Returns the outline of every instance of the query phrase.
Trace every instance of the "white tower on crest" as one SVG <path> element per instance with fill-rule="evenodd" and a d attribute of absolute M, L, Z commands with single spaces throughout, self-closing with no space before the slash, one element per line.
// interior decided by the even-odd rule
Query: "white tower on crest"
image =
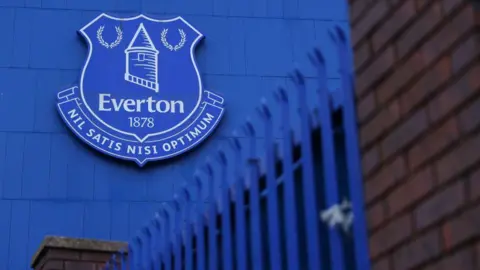
<path fill-rule="evenodd" d="M 125 80 L 130 82 L 157 92 L 159 91 L 158 78 L 158 56 L 159 52 L 155 47 L 150 37 L 143 24 L 141 23 L 125 52 L 126 58 L 126 63 Z"/>

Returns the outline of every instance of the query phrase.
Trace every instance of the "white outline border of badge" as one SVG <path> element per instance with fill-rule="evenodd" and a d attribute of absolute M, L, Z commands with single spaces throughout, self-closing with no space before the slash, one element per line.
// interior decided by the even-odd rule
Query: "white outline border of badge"
<path fill-rule="evenodd" d="M 142 14 L 132 17 L 120 18 L 109 15 L 105 13 L 102 13 L 79 30 L 79 31 L 88 43 L 88 54 L 87 59 L 82 69 L 79 86 L 80 93 L 83 104 L 94 117 L 101 123 L 107 127 L 121 134 L 133 136 L 141 143 L 145 142 L 150 137 L 157 136 L 171 131 L 177 128 L 191 118 L 193 114 L 197 111 L 201 104 L 203 88 L 201 77 L 195 60 L 194 49 L 199 41 L 205 36 L 180 16 L 170 19 L 161 20 L 150 18 Z M 96 115 L 85 100 L 83 92 L 83 81 L 86 69 L 87 69 L 93 51 L 92 46 L 92 41 L 84 31 L 87 28 L 103 17 L 105 17 L 113 20 L 122 21 L 129 21 L 141 18 L 154 22 L 171 22 L 180 20 L 190 27 L 194 31 L 199 35 L 192 43 L 190 50 L 190 57 L 196 73 L 199 85 L 199 95 L 196 106 L 194 108 L 186 118 L 175 126 L 167 130 L 160 132 L 149 134 L 143 138 L 138 137 L 136 134 L 122 131 L 115 128 L 109 125 Z"/>

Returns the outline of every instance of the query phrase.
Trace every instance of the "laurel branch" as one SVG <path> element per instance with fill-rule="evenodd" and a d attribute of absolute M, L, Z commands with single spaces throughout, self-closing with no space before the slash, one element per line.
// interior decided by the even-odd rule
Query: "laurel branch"
<path fill-rule="evenodd" d="M 167 40 L 168 29 L 163 29 L 163 31 L 161 33 L 161 41 L 164 46 L 171 51 L 177 51 L 181 49 L 185 44 L 186 40 L 186 35 L 184 31 L 182 29 L 178 29 L 181 39 L 180 39 L 179 43 L 174 46 L 170 44 Z"/>
<path fill-rule="evenodd" d="M 117 32 L 117 37 L 115 41 L 110 43 L 109 43 L 104 40 L 102 35 L 104 30 L 104 26 L 100 26 L 98 30 L 97 31 L 97 38 L 100 44 L 105 47 L 109 49 L 111 49 L 119 45 L 121 42 L 123 38 L 123 33 L 119 26 L 115 26 L 116 34 Z"/>

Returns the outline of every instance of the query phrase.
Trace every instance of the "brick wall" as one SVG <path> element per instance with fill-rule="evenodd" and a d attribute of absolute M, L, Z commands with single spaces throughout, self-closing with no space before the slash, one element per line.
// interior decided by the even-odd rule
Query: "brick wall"
<path fill-rule="evenodd" d="M 480 38 L 479 30 L 480 20 L 478 2 L 457 0 L 350 0 L 350 13 L 355 60 L 357 105 L 370 239 L 370 254 L 374 270 L 430 269 L 443 270 L 460 269 L 465 270 L 480 269 Z"/>

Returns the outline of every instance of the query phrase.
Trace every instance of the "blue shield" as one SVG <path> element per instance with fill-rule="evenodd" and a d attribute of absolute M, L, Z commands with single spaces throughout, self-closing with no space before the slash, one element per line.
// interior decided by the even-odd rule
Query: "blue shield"
<path fill-rule="evenodd" d="M 89 47 L 89 54 L 81 75 L 80 90 L 85 106 L 96 119 L 95 120 L 119 133 L 132 136 L 141 141 L 153 136 L 167 133 L 180 126 L 191 117 L 200 104 L 202 91 L 201 79 L 193 55 L 195 47 L 202 38 L 202 34 L 180 17 L 167 20 L 156 20 L 141 16 L 133 18 L 115 18 L 104 14 L 80 30 Z"/>
<path fill-rule="evenodd" d="M 69 88 L 58 93 L 58 109 L 64 121 L 75 134 L 89 145 L 100 151 L 115 157 L 134 161 L 142 166 L 145 162 L 173 157 L 192 148 L 208 137 L 218 124 L 223 115 L 223 98 L 213 92 L 203 89 L 201 78 L 194 59 L 195 47 L 204 36 L 181 17 L 165 20 L 152 19 L 143 15 L 127 18 L 117 18 L 102 13 L 79 31 L 86 41 L 89 49 L 87 59 L 82 71 L 79 85 Z"/>

